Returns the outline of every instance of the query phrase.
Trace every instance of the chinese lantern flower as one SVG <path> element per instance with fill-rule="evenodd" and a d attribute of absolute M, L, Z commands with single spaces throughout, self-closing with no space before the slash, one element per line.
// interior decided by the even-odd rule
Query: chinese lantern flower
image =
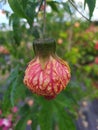
<path fill-rule="evenodd" d="M 65 89 L 69 81 L 71 76 L 70 73 L 70 69 L 67 63 L 67 62 L 64 61 L 55 54 L 56 45 L 54 40 L 46 38 L 47 39 L 41 39 L 35 40 L 33 45 L 35 54 L 36 55 L 34 59 L 29 63 L 27 68 L 26 69 L 24 79 L 24 83 L 32 92 L 37 94 L 38 95 L 44 96 L 47 99 L 52 99 L 56 97 L 61 91 Z"/>

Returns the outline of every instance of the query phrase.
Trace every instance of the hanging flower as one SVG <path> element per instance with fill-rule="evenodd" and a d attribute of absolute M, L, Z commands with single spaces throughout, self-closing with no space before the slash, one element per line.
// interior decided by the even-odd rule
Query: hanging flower
<path fill-rule="evenodd" d="M 36 41 L 35 41 L 34 45 L 34 49 L 36 57 L 30 62 L 25 72 L 24 81 L 24 83 L 32 92 L 37 94 L 43 96 L 48 99 L 52 99 L 56 97 L 56 95 L 60 93 L 61 91 L 65 89 L 70 79 L 70 69 L 67 63 L 67 62 L 64 61 L 55 54 L 55 43 L 53 39 L 44 39 L 46 40 L 41 40 L 42 43 L 43 41 L 43 44 L 41 44 L 40 45 L 40 40 Z"/>

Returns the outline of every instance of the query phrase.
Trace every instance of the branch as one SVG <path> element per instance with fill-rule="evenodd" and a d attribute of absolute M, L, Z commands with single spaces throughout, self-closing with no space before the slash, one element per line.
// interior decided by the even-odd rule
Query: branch
<path fill-rule="evenodd" d="M 38 12 L 38 14 L 40 10 L 44 0 L 41 0 L 41 2 L 39 6 Z"/>
<path fill-rule="evenodd" d="M 44 0 L 44 18 L 43 31 L 43 36 L 45 36 L 46 24 L 46 0 Z"/>
<path fill-rule="evenodd" d="M 74 3 L 70 0 L 69 1 L 69 2 L 78 12 L 78 13 L 88 21 L 91 21 L 89 19 L 80 12 Z"/>

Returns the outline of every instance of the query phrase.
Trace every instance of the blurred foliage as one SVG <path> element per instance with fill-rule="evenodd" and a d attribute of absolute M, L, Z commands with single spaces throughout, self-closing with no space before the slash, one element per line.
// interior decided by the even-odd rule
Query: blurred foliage
<path fill-rule="evenodd" d="M 60 2 L 63 7 L 60 8 L 60 4 L 55 1 L 46 1 L 53 11 L 47 13 L 46 21 L 47 20 L 46 26 L 47 32 L 47 36 L 52 36 L 56 39 L 57 43 L 57 54 L 64 59 L 67 60 L 71 68 L 72 77 L 70 82 L 66 89 L 62 93 L 57 96 L 57 98 L 51 101 L 48 101 L 43 98 L 31 93 L 26 87 L 23 83 L 24 72 L 28 62 L 34 57 L 32 46 L 32 42 L 34 38 L 40 37 L 42 35 L 43 17 L 43 11 L 36 12 L 36 8 L 40 7 L 41 1 L 40 2 L 33 0 L 8 0 L 9 3 L 14 12 L 8 16 L 9 18 L 9 23 L 12 28 L 11 30 L 0 31 L 0 44 L 7 48 L 9 52 L 8 54 L 0 53 L 0 70 L 1 76 L 4 81 L 0 80 L 0 90 L 3 94 L 3 99 L 0 105 L 3 110 L 3 114 L 6 115 L 10 110 L 12 106 L 18 106 L 20 110 L 19 112 L 20 118 L 15 127 L 15 130 L 22 130 L 26 129 L 28 119 L 32 120 L 31 128 L 36 130 L 39 126 L 41 130 L 56 130 L 57 128 L 60 130 L 76 130 L 75 125 L 75 121 L 78 115 L 79 102 L 84 99 L 88 100 L 94 98 L 98 98 L 98 86 L 97 82 L 98 76 L 98 45 L 98 27 L 97 22 L 90 23 L 87 21 L 77 20 L 74 14 L 75 11 L 68 1 L 64 2 Z M 85 4 L 88 4 L 90 12 L 90 16 L 91 18 L 94 8 L 95 4 L 95 0 L 91 8 L 90 2 L 85 0 Z M 27 97 L 33 100 L 34 104 L 31 106 L 26 103 L 25 100 Z M 6 74 L 8 78 L 3 79 Z M 20 18 L 24 18 L 28 21 L 26 21 Z M 4 87 L 2 90 L 2 86 Z"/>

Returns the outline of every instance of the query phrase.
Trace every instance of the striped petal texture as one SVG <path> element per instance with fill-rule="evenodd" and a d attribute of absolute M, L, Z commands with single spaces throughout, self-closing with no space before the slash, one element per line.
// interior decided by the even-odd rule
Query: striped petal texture
<path fill-rule="evenodd" d="M 40 62 L 39 58 L 37 58 L 31 61 L 28 66 L 25 72 L 24 83 L 32 92 L 37 94 L 40 95 L 44 96 L 48 99 L 50 99 L 55 98 L 57 94 L 58 94 L 65 88 L 68 83 L 70 79 L 70 70 L 68 64 L 64 61 L 59 58 L 55 59 L 55 58 L 50 56 L 49 60 L 47 61 L 45 67 L 44 65 L 44 69 L 42 66 Z"/>
<path fill-rule="evenodd" d="M 34 93 L 38 95 L 44 96 L 47 99 L 52 99 L 56 97 L 61 91 L 65 89 L 67 84 L 68 84 L 69 81 L 71 76 L 70 73 L 70 69 L 67 63 L 67 62 L 64 61 L 60 58 L 55 55 L 53 56 L 54 55 L 49 55 L 47 59 L 42 62 L 42 59 L 44 58 L 41 58 L 38 56 L 29 63 L 27 68 L 25 72 L 24 80 L 24 84 L 33 92 L 31 93 Z"/>

